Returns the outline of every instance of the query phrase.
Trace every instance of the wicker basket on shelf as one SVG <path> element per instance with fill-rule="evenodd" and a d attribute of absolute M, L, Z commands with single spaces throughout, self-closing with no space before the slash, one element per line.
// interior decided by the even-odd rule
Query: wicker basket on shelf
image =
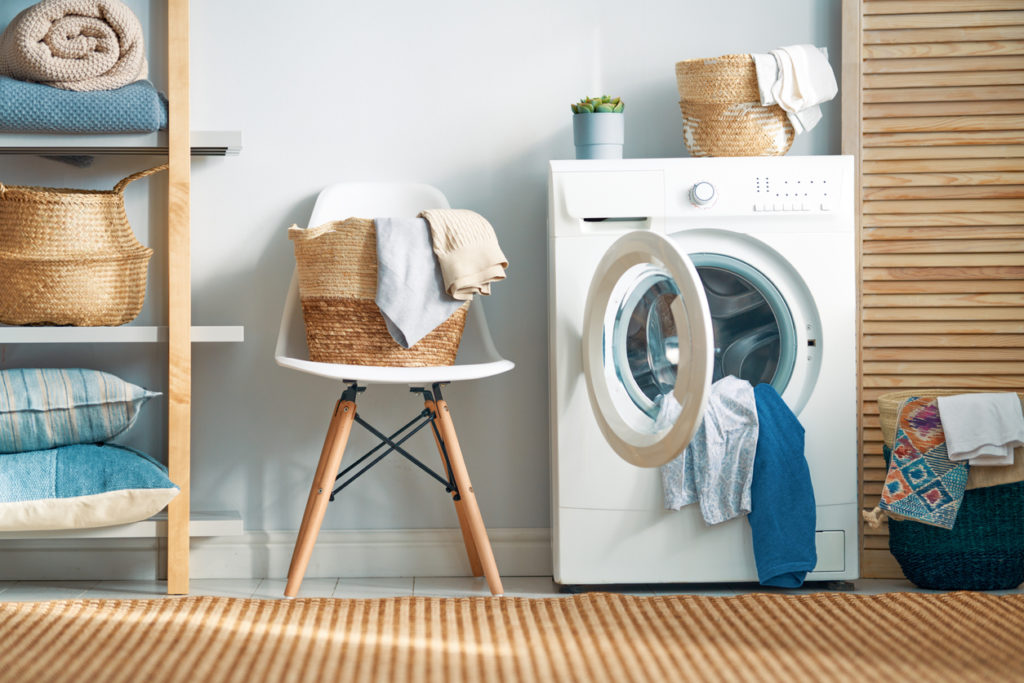
<path fill-rule="evenodd" d="M 0 185 L 0 323 L 16 325 L 116 326 L 132 321 L 141 310 L 145 296 L 148 263 L 153 251 L 138 242 L 129 224 L 125 209 L 123 193 L 128 183 L 168 168 L 162 165 L 125 177 L 110 191 Z"/>
<path fill-rule="evenodd" d="M 781 156 L 788 151 L 794 139 L 794 130 L 785 113 L 778 105 L 765 106 L 761 105 L 753 59 L 749 54 L 733 54 L 720 57 L 684 60 L 676 64 L 676 75 L 683 121 L 684 143 L 692 156 Z"/>
<path fill-rule="evenodd" d="M 289 228 L 289 237 L 294 243 L 300 294 L 311 361 L 359 365 L 409 367 L 453 365 L 459 346 L 470 302 L 460 307 L 454 314 L 409 349 L 404 348 L 394 341 L 375 302 L 377 283 L 376 229 L 372 219 L 350 218 L 307 229 Z"/>
<path fill-rule="evenodd" d="M 914 521 L 889 520 L 889 549 L 898 562 L 906 578 L 919 587 L 940 590 L 990 590 L 1014 588 L 1024 583 L 1024 481 L 966 490 L 953 529 L 948 530 Z M 913 397 L 934 397 L 976 392 L 968 390 L 928 390 L 890 392 L 879 396 L 878 402 L 885 460 L 889 465 L 899 410 L 904 400 Z M 1021 449 L 1017 449 L 1016 457 L 1021 457 Z M 1024 393 L 1019 396 L 1024 404 Z"/>

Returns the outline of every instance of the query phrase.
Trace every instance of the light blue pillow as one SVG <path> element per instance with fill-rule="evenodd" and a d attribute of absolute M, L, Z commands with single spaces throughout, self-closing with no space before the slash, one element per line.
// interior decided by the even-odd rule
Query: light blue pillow
<path fill-rule="evenodd" d="M 0 455 L 0 531 L 71 529 L 124 524 L 148 518 L 165 507 L 180 490 L 168 478 L 167 469 L 154 459 L 135 450 L 115 445 L 80 444 L 47 450 Z"/>
<path fill-rule="evenodd" d="M 104 442 L 124 432 L 133 425 L 143 404 L 158 393 L 148 391 L 108 373 L 87 369 L 11 369 L 0 371 L 0 454 L 44 450 L 65 445 Z"/>

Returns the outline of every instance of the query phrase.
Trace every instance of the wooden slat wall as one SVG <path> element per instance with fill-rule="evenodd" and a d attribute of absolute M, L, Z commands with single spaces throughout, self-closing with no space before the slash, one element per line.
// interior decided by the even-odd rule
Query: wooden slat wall
<path fill-rule="evenodd" d="M 868 509 L 877 503 L 885 473 L 876 398 L 891 390 L 951 387 L 1024 391 L 1024 0 L 846 0 L 844 11 L 844 152 L 856 154 L 860 176 L 861 292 L 861 417 L 863 506 Z M 887 549 L 887 529 L 863 529 L 862 575 L 898 578 L 900 571 Z"/>

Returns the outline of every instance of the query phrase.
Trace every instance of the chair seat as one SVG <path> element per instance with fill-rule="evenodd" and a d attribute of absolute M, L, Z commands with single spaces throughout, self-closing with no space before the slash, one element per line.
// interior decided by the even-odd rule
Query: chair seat
<path fill-rule="evenodd" d="M 400 367 L 367 366 L 316 362 L 284 357 L 276 357 L 279 366 L 318 376 L 345 381 L 355 381 L 366 384 L 398 384 L 421 385 L 485 378 L 509 371 L 514 368 L 514 363 L 508 360 L 448 366 Z"/>

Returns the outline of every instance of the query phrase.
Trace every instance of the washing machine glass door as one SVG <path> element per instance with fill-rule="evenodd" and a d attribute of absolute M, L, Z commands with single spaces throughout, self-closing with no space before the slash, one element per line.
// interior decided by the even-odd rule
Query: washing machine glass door
<path fill-rule="evenodd" d="M 582 347 L 584 372 L 592 410 L 605 438 L 619 456 L 636 466 L 657 467 L 678 456 L 691 440 L 703 416 L 713 372 L 713 333 L 709 308 L 697 270 L 687 255 L 663 236 L 642 230 L 625 234 L 610 247 L 598 265 L 588 293 L 584 316 Z"/>

